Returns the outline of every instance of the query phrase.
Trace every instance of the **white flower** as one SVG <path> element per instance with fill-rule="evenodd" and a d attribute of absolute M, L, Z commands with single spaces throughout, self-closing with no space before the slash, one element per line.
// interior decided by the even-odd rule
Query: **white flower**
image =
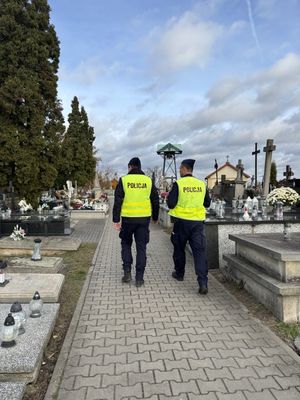
<path fill-rule="evenodd" d="M 298 193 L 294 190 L 288 187 L 281 187 L 283 188 L 278 188 L 273 190 L 268 194 L 267 199 L 268 204 L 273 205 L 275 205 L 277 201 L 281 201 L 282 202 L 284 206 L 288 205 L 295 205 L 300 199 L 300 197 Z"/>
<path fill-rule="evenodd" d="M 13 240 L 17 241 L 25 239 L 25 234 L 26 236 L 25 230 L 17 225 L 16 225 L 13 230 L 12 234 L 10 236 Z"/>
<path fill-rule="evenodd" d="M 27 203 L 25 199 L 23 199 L 17 204 L 19 205 L 21 210 L 26 211 L 32 210 L 33 208 L 30 203 Z"/>

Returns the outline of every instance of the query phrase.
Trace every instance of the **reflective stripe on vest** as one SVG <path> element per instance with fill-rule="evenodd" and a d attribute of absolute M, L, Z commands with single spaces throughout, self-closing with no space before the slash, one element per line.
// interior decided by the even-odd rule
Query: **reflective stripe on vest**
<path fill-rule="evenodd" d="M 152 181 L 150 177 L 140 174 L 129 174 L 122 177 L 122 182 L 125 195 L 122 205 L 121 212 L 121 217 L 151 217 L 151 206 L 150 197 L 152 185 Z"/>
<path fill-rule="evenodd" d="M 202 221 L 205 220 L 206 212 L 205 208 L 203 204 L 206 191 L 206 186 L 204 182 L 194 177 L 185 177 L 177 180 L 176 182 L 178 186 L 178 200 L 177 204 L 174 209 L 171 209 L 168 214 L 177 218 L 189 220 L 198 220 Z"/>

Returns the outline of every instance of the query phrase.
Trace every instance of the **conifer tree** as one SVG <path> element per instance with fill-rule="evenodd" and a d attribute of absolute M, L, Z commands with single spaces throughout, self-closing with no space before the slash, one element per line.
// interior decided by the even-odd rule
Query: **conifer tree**
<path fill-rule="evenodd" d="M 94 134 L 94 129 L 89 125 L 88 116 L 83 106 L 80 111 L 78 98 L 75 95 L 71 105 L 71 112 L 68 117 L 69 125 L 62 143 L 61 158 L 61 164 L 57 181 L 57 186 L 62 186 L 67 180 L 71 180 L 74 184 L 76 180 L 78 186 L 84 186 L 91 183 L 93 181 L 95 173 L 96 161 L 93 150 Z"/>
<path fill-rule="evenodd" d="M 270 176 L 270 184 L 275 188 L 277 184 L 277 167 L 275 161 L 272 161 L 271 165 Z"/>
<path fill-rule="evenodd" d="M 53 26 L 50 22 L 50 8 L 46 0 L 0 0 L 0 186 L 5 187 L 11 181 L 17 193 L 33 204 L 37 203 L 40 192 L 52 186 L 57 174 L 57 157 L 59 145 L 64 129 L 60 102 L 57 98 L 57 74 L 59 62 L 59 43 Z"/>

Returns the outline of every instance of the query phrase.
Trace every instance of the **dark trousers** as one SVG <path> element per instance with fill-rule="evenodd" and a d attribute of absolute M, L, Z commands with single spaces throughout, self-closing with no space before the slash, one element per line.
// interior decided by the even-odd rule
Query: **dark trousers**
<path fill-rule="evenodd" d="M 185 252 L 185 248 L 188 240 L 193 253 L 195 271 L 199 285 L 207 286 L 207 276 L 208 270 L 206 252 L 206 242 L 204 226 L 203 222 L 199 221 L 191 221 L 180 219 L 175 219 L 173 230 L 171 237 L 171 241 L 174 247 L 173 256 L 174 264 L 177 275 L 183 277 L 185 272 L 186 257 Z"/>
<path fill-rule="evenodd" d="M 121 248 L 122 246 L 121 254 L 123 265 L 124 272 L 128 272 L 131 271 L 131 266 L 133 262 L 132 252 L 131 247 L 132 247 L 133 237 L 134 237 L 136 245 L 136 280 L 142 280 L 144 275 L 144 271 L 146 266 L 146 247 L 149 240 L 149 222 L 145 223 L 130 223 L 122 222 L 121 230 L 119 236 L 121 239 Z"/>

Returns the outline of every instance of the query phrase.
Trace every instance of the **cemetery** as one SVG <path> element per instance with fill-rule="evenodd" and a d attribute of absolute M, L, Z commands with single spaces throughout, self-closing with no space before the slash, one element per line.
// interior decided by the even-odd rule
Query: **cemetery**
<path fill-rule="evenodd" d="M 172 18 L 164 26 L 162 21 L 144 37 L 143 25 L 150 29 L 159 8 L 139 10 L 133 20 L 129 13 L 135 4 L 126 9 L 131 26 L 130 36 L 123 36 L 121 45 L 115 41 L 123 27 L 115 10 L 107 20 L 116 20 L 113 29 L 102 36 L 111 38 L 109 51 L 103 47 L 100 60 L 91 53 L 89 61 L 81 52 L 87 44 L 74 37 L 77 48 L 68 47 L 77 62 L 65 60 L 59 75 L 60 42 L 50 18 L 51 9 L 47 0 L 8 1 L 0 2 L 1 39 L 0 113 L 0 400 L 194 400 L 202 399 L 275 400 L 300 398 L 300 181 L 294 174 L 292 158 L 282 161 L 289 153 L 283 148 L 282 129 L 299 122 L 299 109 L 295 100 L 299 87 L 293 90 L 293 76 L 287 79 L 290 66 L 299 71 L 300 59 L 294 52 L 270 67 L 261 65 L 251 74 L 225 80 L 216 66 L 210 69 L 213 78 L 207 80 L 205 92 L 192 82 L 192 74 L 215 60 L 212 49 L 219 39 L 217 54 L 227 54 L 219 37 L 226 36 L 227 43 L 238 31 L 246 37 L 246 22 L 240 18 L 231 22 L 230 35 L 213 19 L 218 2 L 210 9 L 211 21 L 199 16 L 205 1 L 189 9 L 172 4 Z M 167 198 L 178 176 L 177 158 L 184 156 L 188 166 L 197 160 L 197 178 L 204 179 L 211 202 L 205 213 L 206 203 L 196 205 L 205 193 L 205 183 L 189 184 L 182 191 L 197 193 L 192 200 L 178 191 L 177 216 L 200 231 L 193 252 L 201 251 L 201 266 L 194 275 L 191 245 L 176 258 L 182 244 L 170 235 L 175 217 L 170 217 Z M 214 270 L 231 285 L 249 293 L 257 306 L 269 312 L 275 325 L 294 330 L 292 335 L 282 334 L 281 338 L 225 289 Z M 119 195 L 122 220 L 111 222 L 112 207 L 120 170 L 132 172 L 133 164 L 126 162 L 129 151 L 148 177 L 135 177 Z M 271 101 L 274 85 L 279 82 L 278 91 L 285 86 L 291 91 L 291 100 L 282 99 L 282 115 Z M 63 90 L 64 102 L 75 89 L 86 103 L 96 128 L 90 125 L 88 113 L 75 94 L 70 99 L 70 112 L 65 115 L 59 90 Z M 248 17 L 257 50 L 262 53 L 255 27 L 258 11 L 252 13 L 252 1 L 247 1 Z M 158 195 L 149 178 L 158 187 L 160 218 L 148 227 L 151 203 Z M 143 259 L 147 259 L 145 271 L 134 267 L 139 261 L 138 229 L 142 232 Z M 131 61 L 138 47 L 148 48 L 138 66 Z M 135 243 L 131 254 L 131 237 L 124 227 L 126 223 L 139 225 L 134 232 Z M 274 153 L 280 160 L 282 180 L 274 176 Z M 73 15 L 79 6 L 75 1 L 63 18 Z M 243 49 L 249 60 L 255 53 L 252 45 Z M 203 287 L 205 261 L 211 274 Z M 209 157 L 214 169 L 204 177 Z M 101 14 L 107 15 L 110 6 L 103 1 Z M 104 90 L 96 95 L 99 74 Z M 84 37 L 80 27 L 82 16 L 75 19 L 79 34 Z M 133 33 L 138 28 L 141 33 L 137 47 Z M 261 150 L 255 141 L 259 137 L 266 143 Z M 161 55 L 168 56 L 162 65 L 155 64 Z M 195 183 L 191 173 L 182 174 L 183 162 L 179 172 Z M 125 82 L 117 81 L 111 86 L 111 79 L 119 75 Z M 122 47 L 122 63 L 114 57 Z M 214 74 L 219 75 L 220 82 L 213 87 Z M 259 157 L 264 158 L 264 168 L 259 168 Z M 87 29 L 92 40 L 94 24 Z M 143 194 L 128 191 L 147 188 Z M 197 38 L 190 48 L 190 35 Z M 217 157 L 227 158 L 219 166 Z M 162 167 L 152 164 L 159 158 Z M 227 146 L 233 160 L 223 150 Z M 266 123 L 271 114 L 273 125 Z M 131 97 L 130 86 L 136 87 Z M 270 108 L 263 105 L 266 97 Z M 174 97 L 166 107 L 170 94 Z M 125 40 L 133 39 L 130 47 Z M 185 10 L 181 16 L 176 9 Z M 61 78 L 66 81 L 58 87 Z"/>
<path fill-rule="evenodd" d="M 73 186 L 71 181 L 66 182 L 66 188 L 56 197 L 52 191 L 43 192 L 36 211 L 31 205 L 8 192 L 2 194 L 0 229 L 1 234 L 0 245 L 0 317 L 3 322 L 1 337 L 1 350 L 4 355 L 0 363 L 0 389 L 6 392 L 11 399 L 21 400 L 28 384 L 35 382 L 39 373 L 44 351 L 53 330 L 60 307 L 60 298 L 65 278 L 63 272 L 63 259 L 58 256 L 59 252 L 77 251 L 82 241 L 73 235 L 79 222 L 106 218 L 109 213 L 109 199 L 95 178 L 93 190 L 83 191 Z M 212 201 L 206 217 L 207 260 L 209 269 L 219 269 L 227 279 L 241 285 L 280 320 L 287 323 L 300 321 L 300 214 L 296 206 L 299 196 L 287 181 L 284 187 L 267 190 L 271 156 L 276 147 L 269 139 L 265 147 L 266 159 L 264 183 L 260 188 L 255 178 L 255 186 L 246 188 L 248 176 L 244 171 L 242 160 L 238 160 L 236 167 L 227 162 L 221 167 L 221 171 L 229 171 L 230 179 L 222 176 L 219 182 L 217 168 L 210 192 Z M 158 148 L 157 154 L 163 157 L 163 185 L 159 219 L 162 228 L 170 228 L 172 224 L 165 199 L 173 179 L 177 179 L 176 155 L 182 153 L 181 146 L 169 143 Z M 38 326 L 38 333 L 34 342 L 31 338 Z M 22 317 L 15 317 L 14 306 Z M 287 177 L 291 177 L 291 170 L 287 168 Z M 255 158 L 259 152 L 255 144 Z"/>

